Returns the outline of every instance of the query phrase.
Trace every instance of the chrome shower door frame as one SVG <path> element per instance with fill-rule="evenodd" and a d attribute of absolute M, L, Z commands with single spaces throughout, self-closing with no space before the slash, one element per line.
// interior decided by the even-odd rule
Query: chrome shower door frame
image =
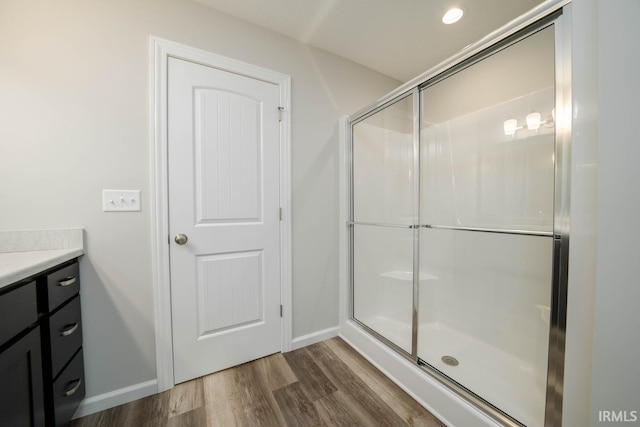
<path fill-rule="evenodd" d="M 419 180 L 414 177 L 420 174 L 414 172 L 413 189 L 413 221 L 412 225 L 400 224 L 388 224 L 364 222 L 356 222 L 354 218 L 354 206 L 353 187 L 354 183 L 353 160 L 353 126 L 379 112 L 408 97 L 413 96 L 413 133 L 412 137 L 413 151 L 413 165 L 414 171 L 419 171 L 419 89 L 415 87 L 396 96 L 364 112 L 356 118 L 349 117 L 347 121 L 346 149 L 348 197 L 347 227 L 349 231 L 347 274 L 349 284 L 348 299 L 348 319 L 353 321 L 370 334 L 406 358 L 414 362 L 417 360 L 417 323 L 418 309 L 417 288 L 415 280 L 419 266 L 418 258 L 414 256 L 412 269 L 414 274 L 413 293 L 411 352 L 406 351 L 356 318 L 354 314 L 354 300 L 353 296 L 354 288 L 354 225 L 364 225 L 382 227 L 411 229 L 413 233 L 412 239 L 412 250 L 414 255 L 418 249 L 419 241 L 419 206 L 416 202 L 419 198 Z"/>

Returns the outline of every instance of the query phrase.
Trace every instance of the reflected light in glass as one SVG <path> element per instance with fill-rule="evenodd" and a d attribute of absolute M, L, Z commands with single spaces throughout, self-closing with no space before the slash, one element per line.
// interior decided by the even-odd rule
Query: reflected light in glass
<path fill-rule="evenodd" d="M 529 113 L 526 117 L 527 128 L 530 130 L 535 130 L 539 129 L 541 121 L 541 114 L 537 112 L 531 112 L 533 113 Z"/>
<path fill-rule="evenodd" d="M 504 121 L 504 134 L 507 136 L 512 136 L 514 135 L 517 128 L 517 120 L 515 119 L 507 119 L 509 120 Z"/>
<path fill-rule="evenodd" d="M 456 7 L 449 9 L 444 15 L 441 21 L 445 24 L 452 24 L 459 21 L 462 17 L 464 15 L 464 11 L 460 8 Z"/>

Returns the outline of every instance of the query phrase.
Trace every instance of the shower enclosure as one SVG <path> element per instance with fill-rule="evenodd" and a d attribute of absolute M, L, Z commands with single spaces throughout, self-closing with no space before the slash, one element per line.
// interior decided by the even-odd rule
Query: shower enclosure
<path fill-rule="evenodd" d="M 503 424 L 535 426 L 556 425 L 561 397 L 564 315 L 566 304 L 566 255 L 568 248 L 568 201 L 567 162 L 569 145 L 562 68 L 562 38 L 556 22 L 562 12 L 558 12 L 507 36 L 471 57 L 431 75 L 404 91 L 350 118 L 350 250 L 351 318 L 364 329 Z"/>

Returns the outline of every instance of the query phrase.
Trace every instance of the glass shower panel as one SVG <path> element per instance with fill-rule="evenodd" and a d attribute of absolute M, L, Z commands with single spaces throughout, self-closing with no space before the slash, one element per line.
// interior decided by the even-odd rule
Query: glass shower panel
<path fill-rule="evenodd" d="M 405 351 L 411 352 L 412 334 L 413 288 L 413 230 L 409 228 L 400 228 L 359 225 L 355 224 L 354 228 L 353 275 L 353 312 L 356 319 Z"/>
<path fill-rule="evenodd" d="M 439 226 L 446 226 L 551 232 L 553 225 L 555 124 L 554 35 L 552 27 L 548 27 L 421 91 L 421 223 Z"/>
<path fill-rule="evenodd" d="M 360 222 L 410 225 L 414 223 L 413 205 L 413 95 L 410 95 L 363 120 L 353 125 L 353 217 L 355 222 Z"/>

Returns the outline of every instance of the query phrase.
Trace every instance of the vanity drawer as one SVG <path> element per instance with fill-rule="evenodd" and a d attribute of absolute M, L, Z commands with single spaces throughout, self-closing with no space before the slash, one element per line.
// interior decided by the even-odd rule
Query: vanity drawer
<path fill-rule="evenodd" d="M 79 294 L 57 312 L 50 317 L 49 323 L 50 327 L 49 331 L 50 335 L 51 350 L 52 378 L 55 378 L 60 370 L 70 359 L 82 345 L 81 308 Z"/>
<path fill-rule="evenodd" d="M 74 413 L 85 394 L 83 359 L 83 353 L 81 348 L 66 368 L 62 372 L 59 377 L 53 384 L 53 397 L 55 426 L 68 426 Z"/>
<path fill-rule="evenodd" d="M 51 273 L 47 277 L 47 282 L 48 304 L 49 311 L 52 311 L 62 303 L 70 298 L 74 295 L 79 292 L 80 283 L 78 262 L 73 263 L 73 264 Z"/>
<path fill-rule="evenodd" d="M 0 345 L 1 345 L 37 321 L 38 317 L 36 293 L 36 282 L 33 281 L 0 295 Z"/>

